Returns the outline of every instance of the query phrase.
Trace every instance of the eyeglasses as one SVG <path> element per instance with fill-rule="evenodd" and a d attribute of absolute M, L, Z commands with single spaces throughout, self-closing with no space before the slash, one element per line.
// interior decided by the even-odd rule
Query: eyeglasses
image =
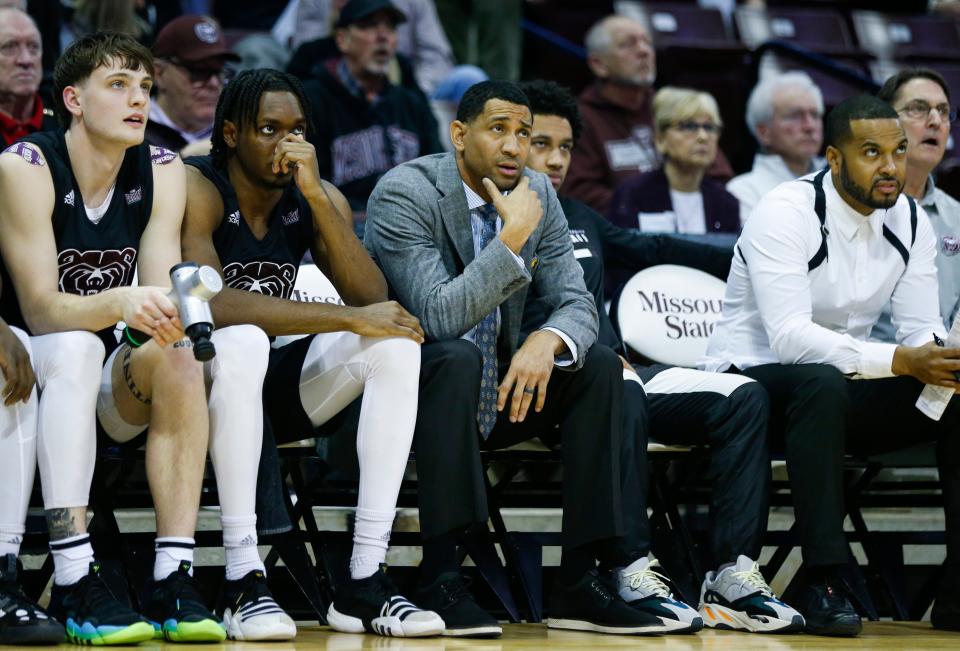
<path fill-rule="evenodd" d="M 695 134 L 702 130 L 706 132 L 708 136 L 718 136 L 722 130 L 722 126 L 711 122 L 699 122 L 691 120 L 677 122 L 671 125 L 671 127 L 685 134 Z"/>
<path fill-rule="evenodd" d="M 225 84 L 232 80 L 234 73 L 232 69 L 227 67 L 223 67 L 219 69 L 205 68 L 200 68 L 188 65 L 177 59 L 172 58 L 167 60 L 173 65 L 181 69 L 186 72 L 190 82 L 195 87 L 200 87 L 209 83 L 211 78 L 215 77 L 219 80 L 221 84 Z"/>
<path fill-rule="evenodd" d="M 913 100 L 896 112 L 903 114 L 910 118 L 918 120 L 927 118 L 931 110 L 936 110 L 942 120 L 953 122 L 957 120 L 957 110 L 951 108 L 949 104 L 944 103 L 934 106 L 923 100 Z"/>

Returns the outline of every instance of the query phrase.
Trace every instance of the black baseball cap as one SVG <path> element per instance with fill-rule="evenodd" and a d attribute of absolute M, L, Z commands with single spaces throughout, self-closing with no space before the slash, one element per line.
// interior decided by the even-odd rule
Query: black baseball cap
<path fill-rule="evenodd" d="M 388 0 L 351 0 L 345 4 L 340 12 L 336 27 L 343 28 L 355 23 L 364 18 L 379 11 L 386 11 L 391 14 L 395 25 L 406 22 L 407 18 L 405 14 Z"/>

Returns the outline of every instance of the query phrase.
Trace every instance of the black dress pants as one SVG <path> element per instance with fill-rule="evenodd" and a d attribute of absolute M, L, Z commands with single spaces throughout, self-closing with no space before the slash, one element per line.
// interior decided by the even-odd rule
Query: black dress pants
<path fill-rule="evenodd" d="M 620 567 L 650 552 L 651 533 L 647 513 L 648 481 L 647 436 L 661 443 L 680 445 L 710 445 L 710 455 L 707 478 L 712 484 L 710 512 L 710 547 L 713 567 L 736 560 L 740 553 L 758 559 L 767 523 L 770 465 L 766 440 L 769 408 L 766 393 L 758 382 L 730 383 L 730 376 L 683 369 L 640 369 L 646 384 L 646 393 L 635 381 L 624 381 L 625 422 L 623 484 L 625 531 L 620 556 L 612 565 Z"/>
<path fill-rule="evenodd" d="M 929 441 L 938 441 L 937 456 L 945 504 L 948 560 L 960 562 L 960 402 L 955 395 L 939 422 L 926 417 L 914 405 L 924 385 L 910 376 L 863 380 L 849 380 L 833 366 L 814 364 L 789 365 L 769 364 L 746 369 L 743 374 L 760 382 L 767 390 L 771 406 L 771 448 L 785 453 L 804 559 L 808 566 L 839 565 L 847 562 L 849 552 L 843 530 L 844 508 L 843 460 L 845 454 L 867 455 L 889 452 Z"/>
<path fill-rule="evenodd" d="M 546 401 L 542 411 L 537 414 L 531 406 L 524 421 L 515 423 L 509 421 L 508 407 L 501 412 L 489 438 L 482 445 L 484 449 L 504 448 L 534 437 L 547 437 L 558 426 L 564 470 L 562 536 L 564 548 L 580 547 L 592 543 L 607 543 L 623 535 L 623 507 L 621 499 L 621 470 L 620 463 L 623 415 L 622 367 L 618 357 L 608 346 L 594 345 L 587 353 L 582 367 L 578 371 L 553 370 L 548 386 Z"/>

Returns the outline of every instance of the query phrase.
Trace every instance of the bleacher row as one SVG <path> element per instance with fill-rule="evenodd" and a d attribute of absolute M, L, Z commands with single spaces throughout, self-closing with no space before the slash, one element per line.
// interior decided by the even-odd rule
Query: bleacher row
<path fill-rule="evenodd" d="M 473 562 L 464 572 L 475 577 L 474 591 L 481 604 L 503 620 L 537 622 L 544 618 L 544 593 L 556 568 L 544 566 L 544 548 L 560 546 L 560 534 L 510 517 L 511 512 L 547 509 L 555 515 L 562 505 L 560 453 L 539 443 L 529 442 L 513 448 L 482 453 L 491 522 L 468 531 L 460 540 L 460 556 Z M 935 466 L 929 446 L 891 457 L 848 459 L 846 504 L 852 527 L 847 539 L 860 546 L 865 563 L 851 563 L 846 579 L 861 615 L 868 618 L 920 619 L 932 604 L 939 570 L 935 565 L 908 566 L 905 554 L 906 545 L 944 545 L 943 530 L 870 531 L 862 507 L 938 509 L 940 497 L 935 474 L 922 472 L 908 481 L 891 481 L 896 468 L 927 469 Z M 295 530 L 261 536 L 260 545 L 269 547 L 265 563 L 274 597 L 295 619 L 324 622 L 333 587 L 343 580 L 351 547 L 351 532 L 317 518 L 316 506 L 348 511 L 358 503 L 354 459 L 341 459 L 353 441 L 339 441 L 340 454 L 330 451 L 332 446 L 292 445 L 280 449 L 281 473 L 288 488 L 285 501 Z M 706 450 L 651 443 L 649 500 L 654 551 L 687 601 L 697 603 L 708 543 L 705 510 L 710 501 Z M 126 589 L 134 605 L 139 597 L 130 587 L 143 585 L 152 572 L 154 534 L 148 530 L 130 531 L 129 516 L 152 508 L 142 451 L 126 447 L 101 450 L 90 496 L 92 542 L 116 593 Z M 646 269 L 633 277 L 615 309 L 625 341 L 638 347 L 622 351 L 629 355 L 663 353 L 658 361 L 680 363 L 705 345 L 706 336 L 687 338 L 686 348 L 659 345 L 670 340 L 662 314 L 644 307 L 636 295 L 664 290 L 683 298 L 720 301 L 725 283 L 696 270 L 663 266 Z M 771 549 L 762 572 L 771 583 L 800 543 L 792 526 L 768 530 L 763 544 Z M 341 301 L 332 285 L 312 263 L 300 268 L 293 298 L 303 301 L 337 303 Z M 48 543 L 38 478 L 22 552 L 27 555 L 46 555 Z M 24 587 L 30 597 L 39 598 L 53 575 L 52 557 L 47 556 L 40 567 L 25 572 Z M 397 506 L 414 510 L 417 506 L 416 459 L 413 455 Z M 196 569 L 207 598 L 214 599 L 223 575 L 221 567 L 202 563 Z M 770 506 L 788 510 L 791 505 L 789 484 L 783 473 L 775 473 Z M 214 509 L 219 505 L 213 471 L 208 463 L 200 505 Z M 196 534 L 198 548 L 219 548 L 223 542 L 219 531 L 200 525 Z M 392 547 L 419 547 L 419 532 L 402 527 L 391 538 Z M 391 575 L 402 586 L 414 584 L 416 567 L 391 567 Z M 802 568 L 788 577 L 783 597 L 804 580 Z"/>
<path fill-rule="evenodd" d="M 648 27 L 657 51 L 658 87 L 669 85 L 696 88 L 709 92 L 717 99 L 725 126 L 720 145 L 737 174 L 750 168 L 756 147 L 743 119 L 746 99 L 759 76 L 790 70 L 802 70 L 810 74 L 822 91 L 827 108 L 854 94 L 875 92 L 886 78 L 908 65 L 923 65 L 939 71 L 952 89 L 960 89 L 960 22 L 950 17 L 924 14 L 889 13 L 855 6 L 910 8 L 903 3 L 768 2 L 765 9 L 739 5 L 728 19 L 719 9 L 700 6 L 694 1 L 614 0 L 615 12 L 636 19 Z M 600 14 L 585 8 L 556 12 L 528 10 L 528 43 L 538 38 L 532 28 L 541 27 L 573 44 L 582 43 L 585 30 Z M 528 77 L 555 78 L 576 88 L 586 85 L 588 77 L 565 71 L 564 60 L 575 55 L 548 46 L 543 53 L 529 47 L 524 51 Z M 949 192 L 960 189 L 960 146 L 960 124 L 954 124 L 944 160 L 938 172 L 938 184 Z"/>

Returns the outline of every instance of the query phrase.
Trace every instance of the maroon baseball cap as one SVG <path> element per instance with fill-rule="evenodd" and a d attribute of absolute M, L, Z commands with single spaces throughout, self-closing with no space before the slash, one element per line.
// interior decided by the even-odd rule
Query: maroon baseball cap
<path fill-rule="evenodd" d="M 153 55 L 159 58 L 175 58 L 186 63 L 194 63 L 216 58 L 226 61 L 241 61 L 240 57 L 232 52 L 227 46 L 220 27 L 214 19 L 201 15 L 185 15 L 172 20 L 159 33 L 153 47 Z"/>

